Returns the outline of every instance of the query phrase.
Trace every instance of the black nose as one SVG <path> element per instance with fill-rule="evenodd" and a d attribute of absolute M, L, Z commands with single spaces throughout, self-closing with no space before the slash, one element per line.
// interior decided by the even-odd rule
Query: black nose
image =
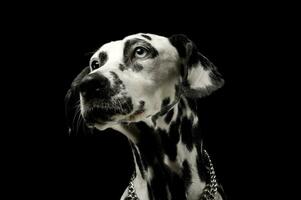
<path fill-rule="evenodd" d="M 108 96 L 109 89 L 110 87 L 110 83 L 108 79 L 104 76 L 100 74 L 96 73 L 92 73 L 84 77 L 81 81 L 79 85 L 79 89 L 83 97 L 88 98 L 86 99 L 95 98 L 104 98 Z"/>

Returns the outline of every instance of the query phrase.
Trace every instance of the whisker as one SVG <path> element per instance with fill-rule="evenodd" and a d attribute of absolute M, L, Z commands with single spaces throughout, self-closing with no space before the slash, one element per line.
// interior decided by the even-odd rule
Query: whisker
<path fill-rule="evenodd" d="M 74 104 L 73 108 L 76 109 L 79 105 L 80 107 L 80 99 L 78 99 Z"/>
<path fill-rule="evenodd" d="M 77 112 L 77 116 L 76 125 L 76 129 L 75 134 L 77 135 L 78 134 L 79 126 L 79 122 L 81 118 L 80 108 L 78 106 Z"/>
<path fill-rule="evenodd" d="M 78 108 L 79 108 L 78 105 L 75 107 L 75 111 L 74 116 L 72 122 L 72 130 L 75 130 L 76 126 L 75 120 L 76 121 L 77 121 L 76 118 L 77 118 L 80 111 Z"/>
<path fill-rule="evenodd" d="M 80 112 L 80 109 L 79 109 L 77 121 L 76 133 L 78 133 L 80 125 L 83 123 L 83 118 Z"/>

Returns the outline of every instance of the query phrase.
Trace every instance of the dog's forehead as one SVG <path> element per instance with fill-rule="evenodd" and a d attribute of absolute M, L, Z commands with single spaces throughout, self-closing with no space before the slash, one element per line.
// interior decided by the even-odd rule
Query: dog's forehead
<path fill-rule="evenodd" d="M 123 40 L 125 41 L 131 39 L 137 38 L 142 39 L 151 43 L 158 41 L 166 41 L 169 39 L 167 38 L 166 37 L 153 34 L 147 33 L 138 33 L 136 34 L 130 35 L 125 37 Z"/>
<path fill-rule="evenodd" d="M 104 44 L 94 53 L 90 59 L 91 60 L 92 60 L 99 57 L 99 54 L 102 52 L 109 56 L 109 59 L 112 60 L 112 58 L 115 59 L 121 59 L 122 57 L 122 50 L 124 45 L 123 44 L 121 40 L 117 41 L 114 41 Z"/>
<path fill-rule="evenodd" d="M 116 51 L 116 49 L 121 49 L 123 46 L 123 42 L 122 44 L 121 40 L 117 40 L 119 41 L 112 41 L 108 43 L 104 44 L 100 47 L 99 51 L 105 52 Z"/>
<path fill-rule="evenodd" d="M 113 49 L 122 49 L 122 48 L 126 42 L 127 41 L 134 39 L 139 39 L 149 43 L 150 44 L 154 47 L 160 49 L 165 48 L 163 49 L 170 48 L 172 49 L 173 47 L 169 41 L 169 39 L 163 36 L 152 34 L 146 33 L 148 34 L 143 33 L 139 33 L 137 34 L 131 35 L 124 38 L 125 39 L 110 42 L 103 45 L 101 47 L 99 50 L 104 51 L 109 51 Z"/>
<path fill-rule="evenodd" d="M 108 54 L 109 55 L 109 59 L 112 58 L 121 59 L 123 54 L 123 50 L 127 41 L 138 39 L 142 40 L 148 43 L 154 47 L 158 52 L 162 54 L 166 53 L 169 55 L 167 56 L 177 57 L 177 52 L 174 46 L 172 45 L 167 37 L 146 33 L 140 33 L 132 35 L 126 37 L 121 40 L 113 41 L 105 44 L 101 46 L 98 50 L 92 57 L 97 57 L 99 53 L 100 52 L 104 52 Z"/>
<path fill-rule="evenodd" d="M 131 35 L 124 38 L 123 41 L 125 42 L 132 39 L 141 39 L 151 44 L 151 45 L 159 50 L 162 49 L 172 49 L 173 47 L 169 41 L 169 39 L 163 36 L 153 34 L 145 33 L 140 33 L 132 35 Z"/>

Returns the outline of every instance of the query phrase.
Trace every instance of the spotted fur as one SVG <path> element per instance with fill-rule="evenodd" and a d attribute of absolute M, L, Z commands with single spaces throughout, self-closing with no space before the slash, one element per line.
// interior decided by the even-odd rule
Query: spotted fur
<path fill-rule="evenodd" d="M 79 97 L 81 115 L 86 123 L 100 130 L 108 128 L 113 128 L 128 137 L 131 144 L 137 177 L 133 181 L 138 197 L 142 200 L 198 200 L 208 180 L 208 176 L 202 154 L 203 150 L 202 137 L 198 124 L 197 107 L 196 99 L 208 95 L 223 85 L 223 80 L 216 68 L 206 57 L 199 53 L 195 44 L 184 35 L 175 35 L 169 38 L 151 34 L 137 34 L 126 37 L 122 40 L 111 42 L 102 46 L 90 59 L 90 69 L 86 68 L 74 81 L 66 98 L 68 103 L 69 99 L 75 96 Z M 92 90 L 91 95 L 83 95 L 85 91 L 84 79 L 96 82 L 97 87 L 89 84 L 89 91 Z M 107 98 L 100 97 L 97 92 L 108 93 Z M 91 66 L 93 62 L 98 62 L 100 67 L 96 68 Z M 126 199 L 128 188 L 120 199 Z M 143 48 L 142 52 L 136 53 L 137 48 Z M 102 81 L 96 78 L 102 76 Z"/>

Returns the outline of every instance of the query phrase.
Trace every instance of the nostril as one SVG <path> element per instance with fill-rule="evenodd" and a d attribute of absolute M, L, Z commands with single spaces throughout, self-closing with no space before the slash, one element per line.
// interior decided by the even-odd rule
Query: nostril
<path fill-rule="evenodd" d="M 108 92 L 109 86 L 110 84 L 108 79 L 102 75 L 95 73 L 88 75 L 82 79 L 82 80 L 79 86 L 80 91 L 82 95 L 83 96 L 87 98 L 100 97 L 104 97 Z"/>
<path fill-rule="evenodd" d="M 105 78 L 101 79 L 100 79 L 98 83 L 98 88 L 96 89 L 100 90 L 102 88 L 106 88 L 104 87 L 108 86 L 108 80 Z"/>

